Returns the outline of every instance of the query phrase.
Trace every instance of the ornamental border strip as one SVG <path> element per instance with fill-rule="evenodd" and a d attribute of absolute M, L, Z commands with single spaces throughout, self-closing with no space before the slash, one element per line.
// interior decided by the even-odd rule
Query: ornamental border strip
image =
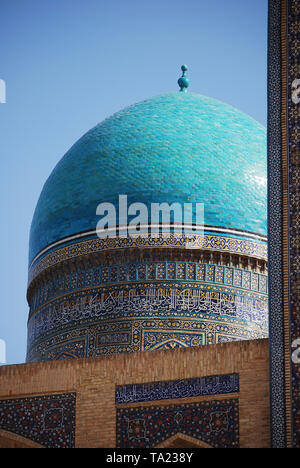
<path fill-rule="evenodd" d="M 87 240 L 69 245 L 54 251 L 32 264 L 29 269 L 28 285 L 43 271 L 64 261 L 87 255 L 106 251 L 115 250 L 137 248 L 180 248 L 185 249 L 186 247 L 182 240 L 178 240 L 174 235 L 167 238 L 163 237 L 152 238 L 151 242 L 144 239 L 139 240 L 139 238 L 135 239 L 110 238 L 102 239 L 96 238 Z M 198 242 L 191 249 L 213 250 L 217 252 L 230 254 L 245 255 L 259 259 L 267 260 L 267 247 L 266 243 L 261 243 L 244 239 L 222 236 L 205 234 L 204 236 L 199 236 Z"/>
<path fill-rule="evenodd" d="M 300 363 L 291 358 L 294 348 L 294 342 L 299 348 L 300 340 L 300 323 L 299 316 L 300 312 L 299 303 L 300 298 L 299 291 L 300 270 L 299 265 L 300 260 L 299 225 L 297 221 L 300 211 L 299 191 L 300 151 L 300 102 L 293 99 L 294 89 L 296 90 L 296 97 L 299 96 L 300 76 L 300 0 L 289 1 L 287 3 L 286 20 L 287 24 L 286 37 L 287 70 L 286 83 L 286 104 L 287 110 L 286 129 L 287 141 L 286 139 L 287 169 L 286 200 L 287 202 L 286 217 L 288 221 L 288 228 L 284 228 L 287 241 L 286 251 L 287 267 L 285 283 L 287 294 L 285 305 L 285 355 L 286 377 L 286 402 L 287 406 L 286 419 L 288 428 L 287 435 L 288 446 L 295 448 L 300 448 Z"/>
<path fill-rule="evenodd" d="M 269 323 L 270 369 L 270 388 L 271 444 L 272 448 L 300 447 L 300 420 L 298 415 L 300 404 L 300 385 L 299 364 L 292 362 L 293 344 L 300 338 L 299 315 L 299 269 L 298 265 L 300 253 L 299 242 L 299 223 L 296 221 L 300 211 L 299 196 L 299 182 L 297 178 L 300 168 L 299 153 L 300 149 L 299 114 L 299 87 L 300 71 L 299 67 L 300 41 L 300 0 L 269 0 L 268 67 L 268 196 L 269 204 L 268 227 L 269 249 L 269 303 L 270 319 Z"/>
<path fill-rule="evenodd" d="M 169 281 L 170 285 L 177 281 L 205 284 L 214 284 L 222 286 L 238 288 L 244 291 L 251 291 L 263 294 L 267 294 L 267 275 L 235 267 L 211 264 L 193 262 L 171 261 L 146 261 L 142 263 L 132 263 L 109 265 L 100 265 L 96 267 L 84 270 L 80 269 L 71 273 L 62 272 L 57 274 L 55 279 L 50 279 L 34 291 L 30 300 L 31 316 L 33 311 L 37 311 L 44 305 L 58 298 L 71 293 L 76 290 L 81 291 L 97 287 L 116 284 L 123 285 L 133 283 L 137 284 L 147 281 Z"/>
<path fill-rule="evenodd" d="M 224 300 L 233 300 L 233 296 L 243 296 L 245 299 L 265 302 L 269 299 L 266 294 L 259 292 L 254 292 L 235 287 L 213 283 L 196 282 L 194 283 L 186 282 L 182 283 L 174 282 L 173 283 L 167 282 L 143 282 L 139 283 L 128 283 L 117 285 L 112 285 L 98 286 L 81 290 L 72 291 L 47 302 L 42 305 L 37 309 L 31 312 L 29 316 L 28 322 L 38 314 L 42 313 L 50 306 L 54 307 L 61 304 L 62 301 L 70 300 L 83 299 L 94 294 L 100 294 L 108 297 L 115 293 L 115 300 L 120 295 L 122 291 L 125 296 L 131 295 L 136 296 L 139 289 L 146 291 L 141 295 L 147 297 L 147 292 L 151 297 L 159 294 L 166 290 L 170 291 L 169 295 L 173 295 L 173 290 L 177 294 L 184 292 L 189 296 L 193 296 L 190 291 L 198 292 L 204 294 L 224 294 Z M 114 315 L 108 314 L 109 317 L 114 317 Z M 211 299 L 219 299 L 217 296 Z"/>
<path fill-rule="evenodd" d="M 215 375 L 202 377 L 167 381 L 161 381 L 146 383 L 124 385 L 116 387 L 115 394 L 115 401 L 116 405 L 120 405 L 140 402 L 153 401 L 211 395 L 218 395 L 232 393 L 239 393 L 240 389 L 239 382 L 239 374 L 233 373 L 231 374 Z"/>

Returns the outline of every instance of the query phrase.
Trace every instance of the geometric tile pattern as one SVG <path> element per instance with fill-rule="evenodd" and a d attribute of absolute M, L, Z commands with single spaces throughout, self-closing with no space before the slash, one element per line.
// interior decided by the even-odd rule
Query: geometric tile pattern
<path fill-rule="evenodd" d="M 298 348 L 300 349 L 300 294 L 299 290 L 300 278 L 300 202 L 299 194 L 300 176 L 300 102 L 299 98 L 300 80 L 300 69 L 299 65 L 300 47 L 300 0 L 296 1 L 289 1 L 287 4 L 287 22 L 288 26 L 287 45 L 287 57 L 288 85 L 290 92 L 290 97 L 288 100 L 288 118 L 287 123 L 288 145 L 288 185 L 289 189 L 288 198 L 288 221 L 289 225 L 288 236 L 288 253 L 289 301 L 289 325 L 290 349 L 292 354 Z M 292 435 L 291 434 L 293 448 L 300 448 L 300 358 L 291 360 L 290 376 Z M 294 87 L 298 89 L 295 100 L 291 99 Z"/>
<path fill-rule="evenodd" d="M 210 285 L 199 282 L 186 282 L 178 279 L 174 281 L 140 282 L 102 286 L 78 291 L 75 286 L 74 293 L 62 296 L 46 303 L 31 316 L 28 325 L 28 348 L 27 361 L 32 361 L 100 356 L 119 353 L 192 346 L 238 340 L 262 338 L 268 336 L 268 326 L 267 295 L 256 292 L 214 283 Z"/>
<path fill-rule="evenodd" d="M 75 444 L 75 413 L 76 393 L 68 393 L 66 394 L 61 394 L 13 399 L 0 400 L 0 429 L 8 431 L 17 434 L 40 444 L 46 448 L 74 448 Z"/>
<path fill-rule="evenodd" d="M 233 374 L 221 375 L 198 378 L 184 379 L 172 381 L 156 382 L 130 385 L 116 386 L 116 404 L 124 404 L 140 402 L 190 397 L 212 395 L 232 393 L 239 392 L 239 374 Z"/>
<path fill-rule="evenodd" d="M 106 266 L 100 264 L 94 267 L 77 268 L 77 271 L 57 273 L 54 278 L 44 282 L 40 287 L 36 289 L 30 301 L 31 305 L 30 316 L 38 309 L 47 302 L 61 296 L 76 290 L 84 289 L 107 284 L 118 283 L 118 284 L 137 281 L 182 280 L 192 282 L 202 281 L 208 283 L 214 283 L 226 285 L 267 294 L 267 276 L 265 275 L 237 268 L 202 263 L 173 261 L 145 262 L 141 263 L 125 263 L 121 265 Z"/>
<path fill-rule="evenodd" d="M 298 360 L 293 358 L 293 353 L 299 348 L 300 336 L 300 299 L 299 288 L 300 276 L 299 261 L 300 255 L 299 230 L 300 203 L 299 199 L 300 149 L 300 106 L 299 95 L 300 73 L 299 65 L 300 43 L 300 0 L 274 0 L 269 2 L 269 105 L 268 109 L 269 131 L 269 195 L 270 297 L 270 321 L 271 395 L 271 426 L 272 444 L 273 448 L 291 447 L 300 448 L 300 368 Z"/>
<path fill-rule="evenodd" d="M 271 444 L 273 448 L 286 448 L 286 419 L 285 396 L 284 339 L 283 306 L 283 219 L 282 202 L 283 198 L 282 175 L 282 131 L 281 127 L 282 117 L 282 110 L 281 41 L 282 37 L 281 24 L 281 8 L 282 0 L 269 0 L 268 72 L 268 189 L 269 203 L 268 226 L 269 256 L 268 260 L 269 270 L 269 298 L 270 332 L 269 344 L 270 348 L 270 373 L 271 383 L 270 390 Z"/>
<path fill-rule="evenodd" d="M 199 249 L 237 255 L 246 255 L 255 258 L 267 260 L 267 245 L 265 241 L 261 242 L 241 237 L 240 238 L 227 236 L 223 234 L 212 234 L 194 235 L 187 240 L 186 235 L 173 233 L 169 234 L 158 234 L 154 237 L 149 235 L 149 237 L 131 236 L 125 239 L 119 237 L 104 239 L 95 238 L 82 241 L 74 241 L 70 244 L 53 250 L 42 256 L 32 263 L 29 269 L 29 285 L 42 271 L 66 261 L 82 257 L 104 251 L 118 251 L 123 249 L 140 248 L 186 248 Z"/>
<path fill-rule="evenodd" d="M 117 448 L 148 448 L 155 447 L 167 439 L 179 433 L 181 433 L 202 441 L 214 448 L 239 448 L 239 410 L 238 399 L 227 399 L 223 400 L 210 401 L 162 406 L 145 406 L 117 408 Z"/>

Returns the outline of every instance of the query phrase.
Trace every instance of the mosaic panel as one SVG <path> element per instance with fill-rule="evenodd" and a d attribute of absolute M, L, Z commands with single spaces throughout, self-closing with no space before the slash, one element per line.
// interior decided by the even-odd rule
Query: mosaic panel
<path fill-rule="evenodd" d="M 233 270 L 230 268 L 225 268 L 224 274 L 225 278 L 225 284 L 232 285 L 233 283 Z"/>
<path fill-rule="evenodd" d="M 165 279 L 166 271 L 166 263 L 162 262 L 163 263 L 157 263 L 156 270 L 156 277 L 158 280 Z"/>
<path fill-rule="evenodd" d="M 85 335 L 82 339 L 74 339 L 75 334 L 73 330 L 68 333 L 64 333 L 61 338 L 65 341 L 63 345 L 58 346 L 58 340 L 56 340 L 55 345 L 52 342 L 52 346 L 47 347 L 45 355 L 45 360 L 55 360 L 76 359 L 85 357 L 86 353 L 86 339 Z M 82 336 L 82 331 L 77 333 Z"/>
<path fill-rule="evenodd" d="M 190 331 L 187 333 L 176 331 L 157 330 L 155 329 L 153 330 L 143 330 L 143 351 L 176 349 L 177 348 L 204 345 L 206 341 L 205 333 L 202 333 Z M 187 322 L 185 326 L 188 326 Z"/>
<path fill-rule="evenodd" d="M 239 444 L 239 414 L 238 399 L 228 399 L 224 400 L 208 401 L 196 403 L 191 403 L 163 406 L 140 406 L 132 408 L 117 408 L 117 448 L 137 448 L 142 447 L 147 448 L 156 447 L 165 440 L 179 433 L 181 433 L 202 441 L 215 448 L 238 448 Z"/>
<path fill-rule="evenodd" d="M 236 269 L 233 272 L 233 285 L 238 287 L 242 287 L 242 270 Z M 265 286 L 262 290 L 262 292 L 267 292 L 267 282 L 265 282 Z"/>
<path fill-rule="evenodd" d="M 184 263 L 177 263 L 177 279 L 180 279 L 184 280 L 185 278 L 186 264 Z"/>
<path fill-rule="evenodd" d="M 214 282 L 215 265 L 206 265 L 206 281 L 213 282 Z"/>
<path fill-rule="evenodd" d="M 204 281 L 205 279 L 206 274 L 205 273 L 206 265 L 204 264 L 197 264 L 196 267 L 196 279 L 199 281 Z"/>
<path fill-rule="evenodd" d="M 106 334 L 100 333 L 102 334 L 97 335 L 97 346 L 106 345 L 125 344 L 130 344 L 130 334 L 128 333 L 122 333 L 122 332 L 118 334 L 114 333 L 104 333 Z"/>
<path fill-rule="evenodd" d="M 176 277 L 176 263 L 174 262 L 168 262 L 167 265 L 167 279 L 175 279 Z"/>
<path fill-rule="evenodd" d="M 190 280 L 196 280 L 196 273 L 195 275 L 196 269 L 196 264 L 194 263 L 191 263 L 187 264 L 187 279 Z"/>
<path fill-rule="evenodd" d="M 108 282 L 109 282 L 110 270 L 108 267 L 102 267 L 101 271 L 102 275 L 102 281 L 103 283 Z"/>
<path fill-rule="evenodd" d="M 138 272 L 138 279 L 141 280 L 146 280 L 146 264 L 138 264 L 137 268 Z M 121 278 L 120 281 L 122 281 Z"/>
<path fill-rule="evenodd" d="M 110 272 L 110 282 L 117 282 L 118 280 L 118 267 L 116 266 L 112 266 Z M 91 284 L 87 284 L 88 287 Z"/>
<path fill-rule="evenodd" d="M 147 278 L 150 279 L 155 279 L 156 277 L 156 265 L 152 263 L 148 264 L 147 265 Z"/>
<path fill-rule="evenodd" d="M 215 281 L 219 283 L 224 283 L 224 267 L 220 266 L 216 266 L 216 272 Z"/>
<path fill-rule="evenodd" d="M 129 264 L 128 267 L 128 277 L 129 281 L 135 281 L 137 277 L 136 267 L 137 266 L 133 264 Z"/>
<path fill-rule="evenodd" d="M 119 280 L 120 282 L 125 281 L 127 281 L 127 267 L 125 266 L 120 266 L 119 269 Z M 100 284 L 100 282 L 96 283 L 94 284 Z"/>
<path fill-rule="evenodd" d="M 263 275 L 260 275 L 259 278 L 259 289 L 262 293 L 266 293 L 267 291 L 267 277 Z"/>
<path fill-rule="evenodd" d="M 231 393 L 235 393 L 239 392 L 239 374 L 230 374 L 197 378 L 170 381 L 146 383 L 140 384 L 117 386 L 115 397 L 116 404 L 124 404 L 160 400 L 183 398 Z"/>
<path fill-rule="evenodd" d="M 13 399 L 0 400 L 0 429 L 12 432 L 29 439 L 47 448 L 74 448 L 75 442 L 75 407 L 76 397 L 75 393 L 74 393 Z"/>
<path fill-rule="evenodd" d="M 258 291 L 259 289 L 259 278 L 258 274 L 254 273 L 252 274 L 251 283 L 251 289 L 255 291 Z"/>
<path fill-rule="evenodd" d="M 251 273 L 247 271 L 246 270 L 242 276 L 242 287 L 246 289 L 251 289 Z"/>

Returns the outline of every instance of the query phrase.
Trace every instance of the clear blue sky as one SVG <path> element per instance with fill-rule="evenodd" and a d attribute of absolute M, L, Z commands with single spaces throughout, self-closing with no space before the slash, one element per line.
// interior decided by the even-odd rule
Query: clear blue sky
<path fill-rule="evenodd" d="M 28 240 L 30 225 L 36 203 L 43 184 L 58 161 L 76 140 L 89 129 L 114 112 L 141 100 L 176 89 L 182 63 L 188 64 L 191 91 L 219 99 L 249 114 L 266 126 L 267 86 L 267 0 L 145 0 L 1 0 L 0 11 L 1 22 L 0 35 L 0 79 L 5 80 L 7 89 L 6 104 L 0 104 L 1 224 L 1 241 L 2 249 L 0 275 L 1 300 L 0 321 L 0 338 L 7 342 L 7 364 L 24 362 L 26 353 L 26 326 L 28 310 L 26 299 Z"/>

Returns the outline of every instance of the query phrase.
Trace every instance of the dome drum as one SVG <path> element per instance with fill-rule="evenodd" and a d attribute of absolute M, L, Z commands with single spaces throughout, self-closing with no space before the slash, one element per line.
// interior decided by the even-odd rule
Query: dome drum
<path fill-rule="evenodd" d="M 63 262 L 43 272 L 41 281 L 37 278 L 30 294 L 31 307 L 28 325 L 28 361 L 33 361 L 101 356 L 117 353 L 153 350 L 213 343 L 244 339 L 253 339 L 267 336 L 267 279 L 264 261 L 255 259 L 207 251 L 165 248 L 161 249 L 133 249 L 121 252 L 89 255 L 86 259 L 82 257 Z"/>

